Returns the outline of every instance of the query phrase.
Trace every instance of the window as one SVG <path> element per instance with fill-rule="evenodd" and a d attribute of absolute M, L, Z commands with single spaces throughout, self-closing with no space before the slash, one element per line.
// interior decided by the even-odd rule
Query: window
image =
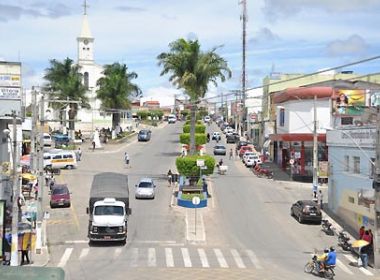
<path fill-rule="evenodd" d="M 341 125 L 352 125 L 353 123 L 353 117 L 342 117 L 341 120 Z"/>
<path fill-rule="evenodd" d="M 350 169 L 349 162 L 349 156 L 347 155 L 345 156 L 344 157 L 344 171 L 349 172 L 349 167 Z"/>
<path fill-rule="evenodd" d="M 84 74 L 84 85 L 87 90 L 89 87 L 89 74 L 90 73 L 86 72 Z"/>
<path fill-rule="evenodd" d="M 353 159 L 353 173 L 356 174 L 360 174 L 360 157 L 358 157 L 354 156 Z"/>
<path fill-rule="evenodd" d="M 376 169 L 375 164 L 372 163 L 375 163 L 375 158 L 371 158 L 371 161 L 369 163 L 370 167 L 369 165 L 369 176 L 372 180 L 375 176 L 376 172 L 375 173 Z"/>
<path fill-rule="evenodd" d="M 349 202 L 351 203 L 355 203 L 355 201 L 354 197 L 349 196 L 348 199 Z"/>
<path fill-rule="evenodd" d="M 281 108 L 279 114 L 279 124 L 282 128 L 284 126 L 285 122 L 285 109 L 283 108 Z"/>

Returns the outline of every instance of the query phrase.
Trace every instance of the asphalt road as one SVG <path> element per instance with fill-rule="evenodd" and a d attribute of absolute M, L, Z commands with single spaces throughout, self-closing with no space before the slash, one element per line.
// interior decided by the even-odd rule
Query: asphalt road
<path fill-rule="evenodd" d="M 104 150 L 93 151 L 84 149 L 82 159 L 77 170 L 64 170 L 57 181 L 66 182 L 72 192 L 72 208 L 49 209 L 48 235 L 51 258 L 49 266 L 59 266 L 64 268 L 68 279 L 207 279 L 211 277 L 215 279 L 312 279 L 316 277 L 304 273 L 303 268 L 315 249 L 322 249 L 331 245 L 336 246 L 337 238 L 327 236 L 321 232 L 320 225 L 300 224 L 289 215 L 290 205 L 296 200 L 310 197 L 310 188 L 285 184 L 270 180 L 257 178 L 237 159 L 229 160 L 227 155 L 223 161 L 230 167 L 226 175 L 213 174 L 209 179 L 209 188 L 212 196 L 206 209 L 188 210 L 172 205 L 172 188 L 168 187 L 166 176 L 168 169 L 175 170 L 175 157 L 179 155 L 180 147 L 178 140 L 182 123 L 177 123 L 153 130 L 151 142 L 137 142 L 135 138 L 125 144 L 107 145 Z M 128 240 L 126 245 L 108 243 L 89 246 L 87 238 L 88 217 L 86 210 L 93 174 L 107 171 L 120 172 L 129 174 L 132 214 L 130 218 Z M 366 271 L 350 265 L 350 260 L 338 249 L 338 262 L 335 279 L 367 279 L 374 270 Z M 134 195 L 134 186 L 140 178 L 145 176 L 152 177 L 157 183 L 157 191 L 155 200 L 135 200 Z M 129 153 L 131 160 L 131 168 L 125 168 L 123 157 L 125 150 Z M 211 153 L 214 142 L 207 144 L 207 151 Z M 215 125 L 209 128 L 214 130 L 219 131 Z"/>

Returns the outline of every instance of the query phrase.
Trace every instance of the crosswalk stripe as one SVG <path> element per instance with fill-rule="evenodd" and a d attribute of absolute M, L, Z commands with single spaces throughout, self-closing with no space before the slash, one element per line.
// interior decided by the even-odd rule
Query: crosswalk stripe
<path fill-rule="evenodd" d="M 66 264 L 73 250 L 73 248 L 66 248 L 64 253 L 60 261 L 57 266 L 58 267 L 64 267 Z"/>
<path fill-rule="evenodd" d="M 174 263 L 173 254 L 172 248 L 165 248 L 165 253 L 166 263 L 167 267 L 174 267 Z"/>
<path fill-rule="evenodd" d="M 217 258 L 218 262 L 220 266 L 220 267 L 224 268 L 228 268 L 229 267 L 220 249 L 214 249 L 214 252 Z"/>
<path fill-rule="evenodd" d="M 231 253 L 236 263 L 239 268 L 246 268 L 245 264 L 244 263 L 237 250 L 235 249 L 231 249 Z"/>
<path fill-rule="evenodd" d="M 187 267 L 192 267 L 192 263 L 190 257 L 189 252 L 187 248 L 181 248 L 181 250 L 184 262 L 184 266 Z"/>
<path fill-rule="evenodd" d="M 372 272 L 371 272 L 365 268 L 364 267 L 360 267 L 359 270 L 363 273 L 368 276 L 374 276 Z"/>
<path fill-rule="evenodd" d="M 342 270 L 351 275 L 353 275 L 353 273 L 347 266 L 343 264 L 343 262 L 337 259 L 336 262 L 337 264 Z"/>
<path fill-rule="evenodd" d="M 148 266 L 151 267 L 155 267 L 156 265 L 156 253 L 155 248 L 149 248 L 148 251 Z"/>
<path fill-rule="evenodd" d="M 204 249 L 199 248 L 198 251 L 199 256 L 201 261 L 202 267 L 210 267 L 209 264 L 206 253 L 205 253 Z"/>
<path fill-rule="evenodd" d="M 255 253 L 251 250 L 246 250 L 246 252 L 248 256 L 253 264 L 257 269 L 262 269 L 262 267 Z"/>
<path fill-rule="evenodd" d="M 89 252 L 89 248 L 83 248 L 81 251 L 79 258 L 80 259 L 81 259 L 87 256 Z"/>
<path fill-rule="evenodd" d="M 131 267 L 137 267 L 138 265 L 138 259 L 139 249 L 137 248 L 132 248 L 131 257 Z"/>
<path fill-rule="evenodd" d="M 122 251 L 122 248 L 116 248 L 114 252 L 113 259 L 116 260 L 118 258 Z"/>

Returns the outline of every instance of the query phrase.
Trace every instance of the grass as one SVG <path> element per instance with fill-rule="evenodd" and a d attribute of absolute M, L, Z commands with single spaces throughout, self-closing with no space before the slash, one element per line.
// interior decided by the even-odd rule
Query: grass
<path fill-rule="evenodd" d="M 183 200 L 187 200 L 191 201 L 193 197 L 197 196 L 202 200 L 206 199 L 204 198 L 206 197 L 202 194 L 204 193 L 182 193 L 181 198 Z"/>

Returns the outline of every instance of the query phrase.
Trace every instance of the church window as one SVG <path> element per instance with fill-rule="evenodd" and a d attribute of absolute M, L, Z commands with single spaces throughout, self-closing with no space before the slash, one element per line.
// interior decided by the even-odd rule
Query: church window
<path fill-rule="evenodd" d="M 87 90 L 89 87 L 89 74 L 90 73 L 86 72 L 84 74 L 84 85 Z"/>

